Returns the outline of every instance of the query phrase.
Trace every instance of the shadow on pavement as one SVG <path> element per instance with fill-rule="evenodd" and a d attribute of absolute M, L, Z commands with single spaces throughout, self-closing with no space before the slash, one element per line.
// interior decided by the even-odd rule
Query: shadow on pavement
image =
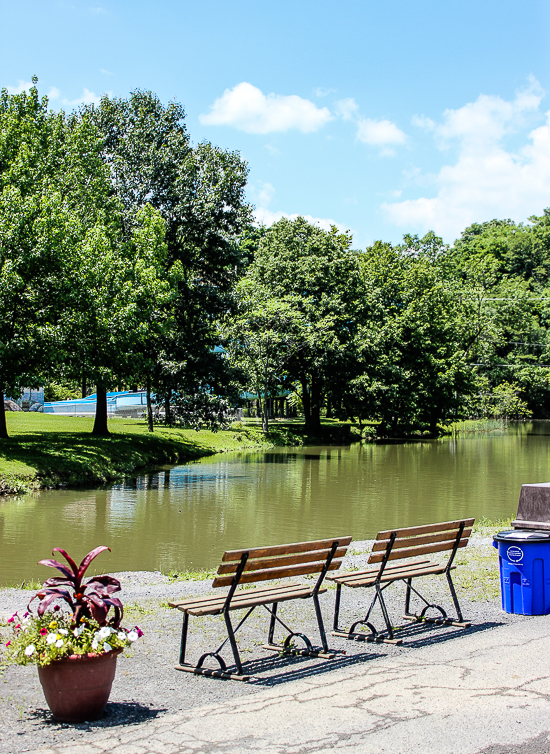
<path fill-rule="evenodd" d="M 408 625 L 395 634 L 404 641 L 403 645 L 398 646 L 381 643 L 365 643 L 359 640 L 352 640 L 345 642 L 345 654 L 338 654 L 333 660 L 320 660 L 303 656 L 297 657 L 269 656 L 242 663 L 244 674 L 253 676 L 248 683 L 255 686 L 270 687 L 293 681 L 309 678 L 385 657 L 396 652 L 441 644 L 465 636 L 493 629 L 505 624 L 496 621 L 486 621 L 467 628 L 461 628 L 422 623 Z M 378 650 L 369 652 L 361 651 L 367 647 Z M 237 672 L 233 665 L 227 668 L 229 672 Z"/>
<path fill-rule="evenodd" d="M 167 709 L 148 706 L 133 702 L 108 702 L 104 716 L 97 721 L 71 724 L 56 721 L 49 710 L 44 708 L 38 708 L 28 713 L 28 718 L 45 726 L 80 729 L 88 731 L 92 729 L 107 728 L 124 725 L 140 724 L 151 720 L 168 711 Z"/>

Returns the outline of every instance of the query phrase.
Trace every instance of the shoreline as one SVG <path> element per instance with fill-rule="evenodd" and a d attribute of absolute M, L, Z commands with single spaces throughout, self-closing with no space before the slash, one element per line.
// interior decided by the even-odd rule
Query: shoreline
<path fill-rule="evenodd" d="M 43 489 L 86 489 L 102 486 L 141 474 L 152 473 L 160 467 L 184 463 L 218 453 L 263 450 L 278 447 L 288 447 L 321 444 L 327 445 L 346 444 L 359 440 L 349 424 L 325 420 L 318 435 L 309 435 L 302 424 L 288 420 L 273 420 L 269 433 L 263 433 L 260 424 L 236 422 L 228 429 L 218 431 L 171 428 L 157 425 L 153 433 L 148 433 L 146 421 L 112 418 L 109 423 L 110 436 L 103 438 L 94 437 L 91 433 L 93 418 L 71 417 L 26 413 L 22 415 L 18 412 L 7 415 L 10 439 L 0 441 L 0 496 L 22 494 Z"/>
<path fill-rule="evenodd" d="M 481 521 L 475 525 L 467 547 L 458 552 L 456 560 L 457 567 L 455 577 L 457 588 L 469 591 L 471 600 L 475 602 L 495 599 L 500 593 L 500 585 L 498 567 L 498 558 L 492 544 L 492 534 L 509 527 L 510 519 L 499 521 Z M 121 581 L 123 602 L 139 598 L 142 593 L 148 598 L 155 594 L 172 591 L 186 593 L 205 592 L 211 589 L 211 582 L 214 578 L 217 561 L 212 568 L 198 571 L 183 571 L 175 577 L 157 570 L 153 571 L 121 571 L 108 573 Z M 17 605 L 11 613 L 24 607 L 34 592 L 39 590 L 41 584 L 29 579 L 31 586 L 23 588 L 10 585 L 0 585 L 0 626 L 9 610 L 8 603 L 11 599 Z M 375 540 L 352 540 L 347 553 L 343 569 L 359 570 L 367 567 L 367 559 Z M 335 585 L 327 583 L 329 590 L 335 589 Z M 126 592 L 131 596 L 126 599 Z"/>

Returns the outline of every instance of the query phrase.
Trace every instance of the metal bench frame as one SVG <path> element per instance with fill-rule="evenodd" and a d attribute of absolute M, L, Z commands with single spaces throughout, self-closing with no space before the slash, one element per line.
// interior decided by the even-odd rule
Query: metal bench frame
<path fill-rule="evenodd" d="M 252 677 L 244 673 L 236 640 L 236 633 L 257 607 L 264 607 L 270 615 L 267 644 L 262 647 L 285 655 L 300 655 L 332 659 L 335 653 L 329 649 L 319 601 L 319 594 L 327 590 L 321 587 L 327 571 L 338 569 L 352 537 L 343 537 L 334 539 L 236 551 L 225 552 L 212 587 L 230 586 L 226 596 L 200 598 L 168 603 L 183 612 L 179 665 L 174 666 L 177 670 L 221 678 L 246 681 Z M 223 615 L 228 637 L 213 651 L 202 654 L 195 666 L 185 661 L 189 617 L 191 615 Z M 322 648 L 316 648 L 304 633 L 294 631 L 285 624 L 277 614 L 278 602 L 309 598 L 313 600 Z M 280 580 L 289 576 L 319 573 L 315 585 L 289 583 L 236 591 L 240 584 L 269 580 Z M 237 672 L 232 672 L 221 655 L 221 651 L 229 641 Z M 289 633 L 281 644 L 275 644 L 274 633 L 277 622 Z M 229 611 L 248 608 L 247 612 L 237 625 L 233 626 Z M 218 661 L 219 669 L 206 668 L 203 663 L 210 657 Z M 304 650 L 293 647 L 293 638 L 300 638 L 305 646 Z"/>
<path fill-rule="evenodd" d="M 377 568 L 328 576 L 329 580 L 335 581 L 337 585 L 333 626 L 333 635 L 355 640 L 372 641 L 399 644 L 403 641 L 395 638 L 383 594 L 386 588 L 398 580 L 406 584 L 404 619 L 418 622 L 422 621 L 469 628 L 470 623 L 464 620 L 450 572 L 455 568 L 453 564 L 458 549 L 467 545 L 474 519 L 463 520 L 380 532 L 377 536 L 367 563 L 381 563 Z M 338 627 L 342 585 L 353 587 L 374 587 L 375 594 L 363 619 L 355 621 L 347 631 Z M 445 575 L 458 618 L 449 618 L 444 608 L 427 600 L 412 584 L 413 579 L 429 575 Z M 410 561 L 410 557 L 449 550 L 451 554 L 444 565 L 426 559 Z M 372 610 L 379 601 L 386 628 L 385 632 L 379 632 L 369 620 Z M 411 591 L 425 604 L 420 613 L 410 613 Z M 440 612 L 440 617 L 427 617 L 427 613 L 431 608 Z M 388 565 L 389 560 L 409 560 L 399 565 Z M 359 626 L 366 626 L 370 633 L 355 630 Z"/>

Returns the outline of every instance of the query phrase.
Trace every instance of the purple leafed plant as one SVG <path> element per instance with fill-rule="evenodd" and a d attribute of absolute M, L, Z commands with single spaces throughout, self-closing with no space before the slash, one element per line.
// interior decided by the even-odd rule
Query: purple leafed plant
<path fill-rule="evenodd" d="M 96 621 L 101 626 L 108 625 L 118 629 L 123 616 L 123 606 L 121 601 L 112 595 L 121 590 L 120 582 L 112 576 L 104 575 L 92 577 L 83 583 L 85 572 L 93 560 L 102 552 L 111 549 L 105 546 L 99 546 L 87 554 L 78 566 L 62 548 L 54 548 L 52 554 L 57 551 L 66 559 L 69 567 L 58 561 L 52 559 L 40 560 L 39 564 L 55 568 L 63 574 L 62 578 L 54 577 L 45 581 L 41 589 L 30 601 L 38 597 L 40 601 L 37 611 L 40 617 L 51 607 L 55 610 L 60 610 L 59 602 L 63 601 L 69 605 L 72 611 L 74 624 L 79 625 L 83 619 L 90 618 Z M 113 608 L 113 616 L 107 621 L 109 609 Z"/>

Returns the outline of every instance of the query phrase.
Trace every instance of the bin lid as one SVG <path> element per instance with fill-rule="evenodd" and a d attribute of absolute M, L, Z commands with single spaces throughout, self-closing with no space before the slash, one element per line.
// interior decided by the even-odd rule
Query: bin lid
<path fill-rule="evenodd" d="M 524 530 L 516 529 L 509 531 L 502 531 L 492 536 L 495 541 L 514 542 L 550 542 L 550 531 Z"/>

